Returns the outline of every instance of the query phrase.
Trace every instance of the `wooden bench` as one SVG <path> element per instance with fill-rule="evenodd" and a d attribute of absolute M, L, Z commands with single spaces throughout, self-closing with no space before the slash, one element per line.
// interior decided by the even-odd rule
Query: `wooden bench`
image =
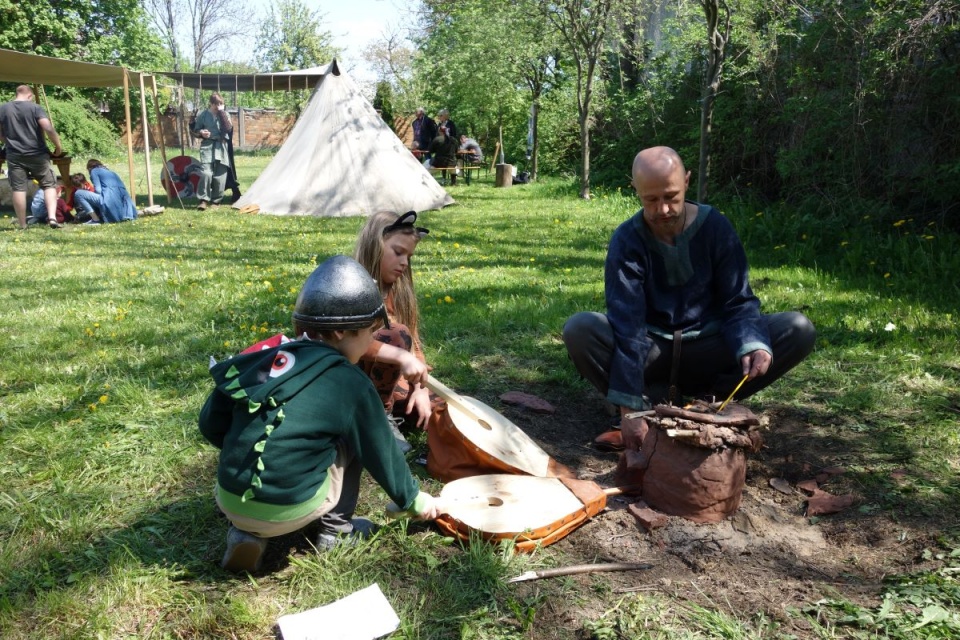
<path fill-rule="evenodd" d="M 485 169 L 484 165 L 478 164 L 464 164 L 461 168 L 465 178 L 466 184 L 470 186 L 471 180 L 471 175 L 474 170 L 477 174 L 478 179 L 479 178 L 481 169 Z"/>

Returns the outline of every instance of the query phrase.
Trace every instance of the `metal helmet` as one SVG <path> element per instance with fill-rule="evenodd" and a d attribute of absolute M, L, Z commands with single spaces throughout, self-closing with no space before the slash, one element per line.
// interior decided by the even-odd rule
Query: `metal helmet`
<path fill-rule="evenodd" d="M 362 329 L 370 326 L 380 317 L 389 329 L 389 322 L 383 300 L 376 283 L 364 267 L 348 256 L 338 255 L 326 260 L 318 266 L 306 280 L 298 296 L 293 316 L 293 321 L 303 327 L 321 330 L 339 330 Z"/>

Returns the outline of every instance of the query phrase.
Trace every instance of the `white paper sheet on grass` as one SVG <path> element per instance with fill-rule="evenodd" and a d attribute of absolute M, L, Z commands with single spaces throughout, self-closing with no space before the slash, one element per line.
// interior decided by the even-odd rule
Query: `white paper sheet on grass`
<path fill-rule="evenodd" d="M 400 620 L 376 583 L 368 587 L 332 603 L 296 614 L 285 615 L 279 618 L 278 624 L 284 640 L 372 640 L 394 632 L 399 626 Z"/>

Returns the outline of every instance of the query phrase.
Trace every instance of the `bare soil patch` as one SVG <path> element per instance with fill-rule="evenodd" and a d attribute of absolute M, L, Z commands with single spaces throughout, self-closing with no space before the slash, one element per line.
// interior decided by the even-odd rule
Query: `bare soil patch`
<path fill-rule="evenodd" d="M 613 606 L 622 592 L 649 591 L 731 613 L 742 619 L 760 613 L 782 624 L 782 630 L 801 638 L 814 637 L 801 618 L 787 612 L 832 596 L 867 605 L 877 605 L 883 576 L 924 570 L 923 549 L 932 545 L 942 522 L 906 521 L 861 508 L 866 500 L 843 466 L 852 453 L 830 437 L 821 412 L 801 412 L 785 407 L 769 406 L 756 414 L 770 419 L 763 450 L 750 456 L 742 504 L 736 514 L 717 524 L 697 524 L 672 516 L 666 526 L 647 532 L 625 507 L 636 498 L 611 498 L 606 509 L 577 531 L 547 550 L 559 566 L 595 562 L 648 562 L 654 566 L 649 571 L 575 576 L 581 595 L 565 607 L 546 606 L 539 616 L 537 638 L 581 637 L 582 619 L 594 617 Z M 578 470 L 581 476 L 610 487 L 619 454 L 597 451 L 590 441 L 612 423 L 599 396 L 579 397 L 543 397 L 558 409 L 547 417 L 505 405 L 501 411 L 561 462 Z M 821 488 L 835 495 L 855 495 L 855 505 L 839 513 L 815 518 L 805 517 L 806 494 L 796 484 L 819 476 Z"/>

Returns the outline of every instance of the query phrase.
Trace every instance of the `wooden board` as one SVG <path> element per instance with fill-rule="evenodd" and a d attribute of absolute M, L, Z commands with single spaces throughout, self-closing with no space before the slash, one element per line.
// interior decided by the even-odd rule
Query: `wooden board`
<path fill-rule="evenodd" d="M 477 448 L 523 473 L 541 477 L 556 475 L 551 468 L 551 458 L 540 446 L 513 423 L 495 410 L 479 400 L 458 394 L 430 376 L 427 383 L 428 388 L 446 401 L 451 420 L 458 431 Z"/>
<path fill-rule="evenodd" d="M 508 535 L 541 529 L 562 520 L 570 514 L 583 509 L 583 504 L 559 479 L 505 474 L 491 474 L 460 479 L 447 484 L 440 493 L 439 500 L 442 510 L 471 530 L 497 535 Z"/>

